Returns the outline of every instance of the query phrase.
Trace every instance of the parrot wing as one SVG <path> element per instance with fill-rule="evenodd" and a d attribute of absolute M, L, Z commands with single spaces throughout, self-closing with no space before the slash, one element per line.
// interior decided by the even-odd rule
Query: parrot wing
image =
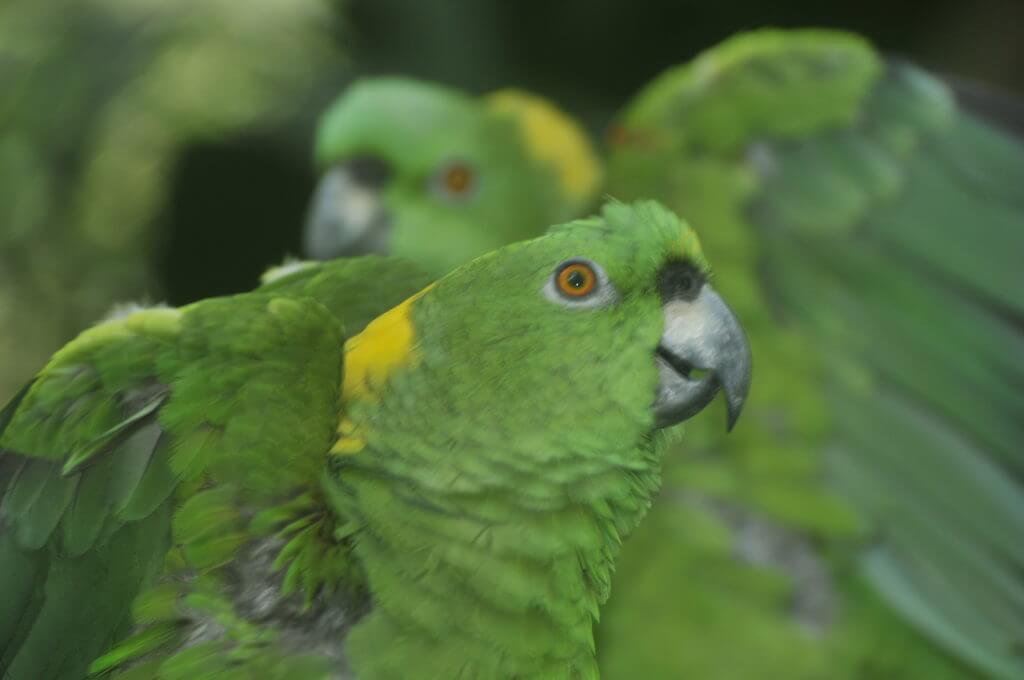
<path fill-rule="evenodd" d="M 187 615 L 172 602 L 159 615 L 144 607 L 133 614 L 133 601 L 165 571 L 207 575 L 233 559 L 252 531 L 239 508 L 260 508 L 311 487 L 318 479 L 333 439 L 339 411 L 343 340 L 339 322 L 316 301 L 261 294 L 204 301 L 181 309 L 152 308 L 98 324 L 61 350 L 0 415 L 0 678 L 81 678 L 93 662 L 132 631 L 135 623 L 154 624 L 131 637 L 117 657 L 104 656 L 92 670 L 105 670 L 178 639 Z M 222 640 L 210 640 L 170 659 L 191 672 L 200 647 L 209 653 L 207 663 L 227 663 L 216 647 Z"/>
<path fill-rule="evenodd" d="M 776 394 L 810 389 L 827 406 L 826 469 L 842 494 L 869 520 L 877 538 L 861 559 L 862 572 L 889 604 L 935 642 L 967 664 L 1002 678 L 1024 675 L 1024 625 L 1024 395 L 1024 266 L 1024 144 L 961 108 L 946 85 L 909 64 L 882 60 L 860 38 L 828 31 L 765 31 L 737 37 L 655 80 L 631 103 L 612 133 L 611 190 L 622 198 L 642 194 L 663 200 L 694 223 L 719 274 L 746 290 L 727 293 L 734 302 L 744 297 L 774 311 L 770 319 L 745 319 L 760 372 L 748 408 L 748 424 L 757 409 L 758 386 Z M 768 335 L 795 332 L 805 351 L 795 356 L 776 351 Z M 816 383 L 799 383 L 808 363 L 818 366 Z M 766 373 L 779 382 L 778 390 L 765 382 Z"/>
<path fill-rule="evenodd" d="M 370 255 L 325 261 L 295 261 L 267 271 L 261 278 L 261 292 L 312 299 L 324 305 L 342 324 L 348 338 L 360 332 L 369 321 L 418 292 L 431 283 L 431 278 L 410 262 L 402 258 Z"/>

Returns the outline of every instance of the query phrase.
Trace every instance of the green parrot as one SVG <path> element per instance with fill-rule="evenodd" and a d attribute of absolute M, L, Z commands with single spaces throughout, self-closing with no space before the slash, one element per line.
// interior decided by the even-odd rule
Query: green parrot
<path fill-rule="evenodd" d="M 392 79 L 365 82 L 340 97 L 321 119 L 315 156 L 325 176 L 309 214 L 310 256 L 336 256 L 351 248 L 404 255 L 436 273 L 498 240 L 515 236 L 505 224 L 526 228 L 604 191 L 618 198 L 656 197 L 697 226 L 726 293 L 748 331 L 759 368 L 743 427 L 724 440 L 705 415 L 689 422 L 686 446 L 666 458 L 665 487 L 649 518 L 624 547 L 611 599 L 597 631 L 599 663 L 606 677 L 703 678 L 1024 677 L 1024 459 L 1020 445 L 1024 438 L 1024 325 L 1024 145 L 963 107 L 942 81 L 905 62 L 884 60 L 859 36 L 828 30 L 763 30 L 737 36 L 652 80 L 626 105 L 609 128 L 607 160 L 601 168 L 570 118 L 533 94 L 511 91 L 476 99 L 437 86 Z M 446 168 L 454 161 L 469 169 L 471 189 L 453 200 L 424 168 Z M 488 119 L 516 120 L 481 140 L 463 118 Z M 359 186 L 359 203 L 328 187 L 342 172 Z M 499 156 L 514 157 L 507 145 L 521 149 L 515 163 L 495 168 Z M 375 182 L 361 182 L 359 167 L 376 167 Z"/>
<path fill-rule="evenodd" d="M 641 521 L 660 482 L 661 455 L 672 428 L 724 393 L 731 427 L 740 411 L 750 382 L 750 355 L 740 324 L 709 282 L 709 270 L 695 233 L 659 203 L 609 204 L 599 216 L 563 224 L 546 235 L 483 255 L 403 300 L 407 290 L 428 280 L 400 259 L 369 257 L 275 271 L 257 291 L 173 308 L 140 309 L 100 323 L 61 349 L 0 414 L 0 678 L 14 680 L 104 677 L 179 679 L 222 678 L 581 678 L 597 678 L 592 626 L 606 597 L 620 541 Z"/>
<path fill-rule="evenodd" d="M 457 91 L 404 78 L 392 77 L 356 81 L 322 116 L 316 136 L 316 163 L 324 173 L 313 198 L 304 235 L 304 253 L 317 259 L 384 251 L 407 253 L 426 270 L 439 274 L 499 246 L 539 234 L 546 226 L 589 211 L 601 181 L 597 158 L 583 130 L 552 105 L 540 99 L 513 90 L 492 94 L 482 102 Z"/>

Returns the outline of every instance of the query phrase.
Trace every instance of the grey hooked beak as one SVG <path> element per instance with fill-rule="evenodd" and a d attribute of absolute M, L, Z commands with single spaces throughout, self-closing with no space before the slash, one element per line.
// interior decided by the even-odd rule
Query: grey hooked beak
<path fill-rule="evenodd" d="M 671 299 L 663 304 L 665 327 L 656 354 L 659 382 L 654 408 L 657 427 L 666 427 L 680 422 L 698 413 L 711 401 L 720 388 L 725 394 L 728 415 L 727 429 L 731 430 L 738 418 L 749 389 L 751 374 L 751 355 L 745 335 L 737 319 L 722 299 L 708 284 L 704 284 L 693 300 Z M 694 370 L 704 372 L 701 376 L 692 375 Z"/>
<path fill-rule="evenodd" d="M 313 195 L 303 234 L 303 249 L 306 257 L 322 260 L 343 256 L 386 252 L 389 221 L 387 212 L 382 203 L 380 193 L 390 174 L 386 164 L 374 157 L 363 156 L 333 167 L 322 178 Z"/>

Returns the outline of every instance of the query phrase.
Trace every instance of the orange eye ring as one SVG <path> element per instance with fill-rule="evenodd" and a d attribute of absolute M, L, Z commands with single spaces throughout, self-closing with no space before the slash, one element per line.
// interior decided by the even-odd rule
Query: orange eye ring
<path fill-rule="evenodd" d="M 457 165 L 450 168 L 444 175 L 444 185 L 454 194 L 462 194 L 468 188 L 473 179 L 467 167 L 463 165 Z"/>
<path fill-rule="evenodd" d="M 587 296 L 593 292 L 596 286 L 597 276 L 594 270 L 587 264 L 580 262 L 573 262 L 565 265 L 559 270 L 555 278 L 557 287 L 560 293 L 572 299 L 579 299 Z"/>
<path fill-rule="evenodd" d="M 451 160 L 438 167 L 430 182 L 431 187 L 435 194 L 447 200 L 465 200 L 474 194 L 477 187 L 477 178 L 475 169 L 471 163 L 461 160 Z"/>

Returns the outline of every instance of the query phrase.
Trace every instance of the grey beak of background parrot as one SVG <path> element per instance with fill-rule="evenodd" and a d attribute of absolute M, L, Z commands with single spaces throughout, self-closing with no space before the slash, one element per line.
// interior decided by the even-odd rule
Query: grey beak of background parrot
<path fill-rule="evenodd" d="M 380 192 L 391 176 L 387 164 L 373 156 L 361 156 L 335 166 L 323 175 L 313 195 L 303 234 L 303 250 L 307 257 L 322 260 L 338 257 L 385 252 L 389 222 L 387 212 L 382 204 Z"/>
<path fill-rule="evenodd" d="M 655 355 L 660 377 L 654 408 L 657 427 L 666 427 L 682 421 L 696 414 L 711 401 L 720 388 L 725 394 L 728 415 L 727 429 L 731 430 L 738 418 L 748 392 L 751 378 L 751 355 L 745 335 L 737 319 L 722 299 L 709 285 L 705 284 L 693 300 L 669 299 L 663 305 L 665 328 Z M 693 375 L 698 370 L 702 375 Z"/>

